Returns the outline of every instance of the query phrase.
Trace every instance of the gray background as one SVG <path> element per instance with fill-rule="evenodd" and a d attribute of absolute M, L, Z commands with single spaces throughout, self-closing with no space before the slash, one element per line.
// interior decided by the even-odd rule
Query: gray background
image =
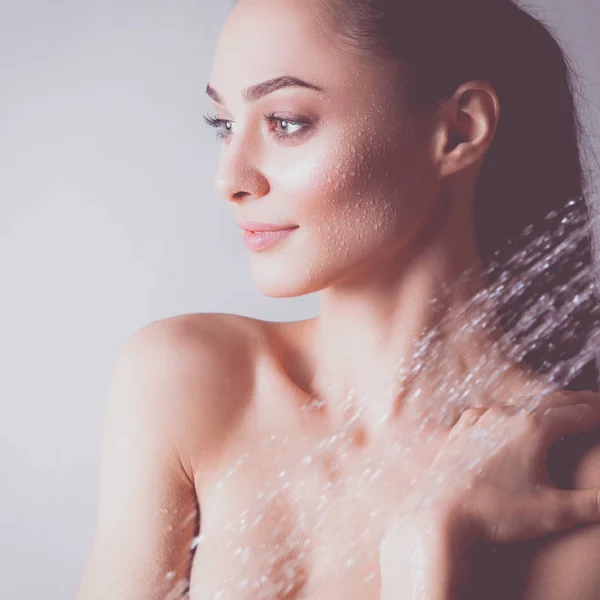
<path fill-rule="evenodd" d="M 89 551 L 96 517 L 99 458 L 108 381 L 118 350 L 132 332 L 153 320 L 188 312 L 232 312 L 270 320 L 296 320 L 317 314 L 316 295 L 295 299 L 270 299 L 262 296 L 252 283 L 246 255 L 227 203 L 212 190 L 219 144 L 201 119 L 210 106 L 204 94 L 218 32 L 231 7 L 229 0 L 0 0 L 0 403 L 0 598 L 18 599 L 73 599 Z M 556 28 L 582 76 L 582 91 L 587 98 L 586 122 L 600 121 L 600 2 L 596 0 L 538 0 L 535 5 Z"/>

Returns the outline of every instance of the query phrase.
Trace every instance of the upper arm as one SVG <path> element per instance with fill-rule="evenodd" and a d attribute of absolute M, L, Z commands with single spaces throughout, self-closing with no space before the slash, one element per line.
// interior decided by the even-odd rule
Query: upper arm
<path fill-rule="evenodd" d="M 598 600 L 600 596 L 600 522 L 584 525 L 553 536 L 536 553 L 529 568 L 523 600 Z M 598 431 L 594 432 L 596 440 L 577 461 L 570 488 L 578 489 L 600 487 L 600 442 L 597 441 Z"/>
<path fill-rule="evenodd" d="M 207 450 L 211 447 L 215 423 L 210 423 L 217 360 L 209 339 L 204 339 L 180 321 L 169 319 L 150 324 L 136 332 L 121 351 L 111 378 L 101 457 L 98 522 L 92 548 L 76 600 L 126 599 L 131 600 L 164 600 L 178 583 L 180 592 L 171 597 L 179 599 L 188 582 L 192 556 L 192 544 L 199 516 L 190 448 L 191 432 L 201 437 L 199 447 Z"/>

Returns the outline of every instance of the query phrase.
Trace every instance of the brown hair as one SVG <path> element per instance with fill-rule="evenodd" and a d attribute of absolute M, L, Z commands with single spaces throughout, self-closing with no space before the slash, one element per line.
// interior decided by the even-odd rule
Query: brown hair
<path fill-rule="evenodd" d="M 330 27 L 338 33 L 346 50 L 371 58 L 395 61 L 402 65 L 410 108 L 417 112 L 437 107 L 463 83 L 470 80 L 485 80 L 496 90 L 501 106 L 501 118 L 478 178 L 475 202 L 475 219 L 479 250 L 496 293 L 504 286 L 511 293 L 497 296 L 499 319 L 508 335 L 519 323 L 519 337 L 512 336 L 519 349 L 519 360 L 538 373 L 550 373 L 568 389 L 598 389 L 598 373 L 595 359 L 589 360 L 591 349 L 600 329 L 600 311 L 593 269 L 593 243 L 586 197 L 591 182 L 586 177 L 580 145 L 582 127 L 574 102 L 574 71 L 549 26 L 509 0 L 327 0 L 324 13 Z M 527 283 L 518 294 L 507 282 L 507 273 Z M 563 239 L 570 239 L 556 256 L 549 254 Z M 587 362 L 577 361 L 579 355 L 587 357 Z M 532 317 L 525 327 L 524 317 Z M 537 273 L 530 270 L 535 261 Z"/>
<path fill-rule="evenodd" d="M 529 277 L 520 295 L 513 290 L 498 302 L 499 319 L 508 334 L 523 317 L 542 306 L 542 313 L 521 336 L 530 340 L 518 358 L 538 373 L 548 373 L 559 364 L 570 365 L 571 372 L 554 372 L 571 389 L 598 389 L 598 375 L 595 359 L 578 365 L 575 357 L 585 354 L 589 359 L 590 333 L 600 333 L 600 312 L 595 280 L 590 279 L 593 262 L 593 242 L 589 221 L 590 212 L 586 198 L 592 181 L 586 177 L 581 149 L 582 127 L 574 102 L 575 80 L 572 66 L 549 27 L 510 0 L 325 0 L 315 9 L 339 38 L 340 48 L 366 60 L 388 60 L 402 66 L 402 80 L 411 111 L 420 112 L 434 109 L 450 97 L 461 83 L 472 80 L 486 80 L 498 94 L 502 115 L 480 172 L 475 196 L 475 221 L 480 255 L 490 270 L 490 281 L 498 287 L 506 284 L 507 264 L 513 275 L 523 275 L 523 266 L 514 261 L 528 244 L 530 266 L 533 258 L 548 265 Z M 551 261 L 547 256 L 559 237 L 564 238 L 575 238 Z M 552 327 L 532 338 L 530 334 L 541 322 L 555 319 Z M 575 306 L 567 303 L 577 295 L 582 300 Z M 562 310 L 561 319 L 552 317 Z"/>

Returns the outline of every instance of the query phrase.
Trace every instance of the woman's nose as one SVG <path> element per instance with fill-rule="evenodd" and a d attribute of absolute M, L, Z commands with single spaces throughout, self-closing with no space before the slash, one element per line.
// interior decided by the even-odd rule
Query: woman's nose
<path fill-rule="evenodd" d="M 214 186 L 217 193 L 227 200 L 233 202 L 238 201 L 248 196 L 259 197 L 264 196 L 269 190 L 268 180 L 261 171 L 256 163 L 256 153 L 251 151 L 247 146 L 243 148 L 227 148 L 222 155 Z"/>

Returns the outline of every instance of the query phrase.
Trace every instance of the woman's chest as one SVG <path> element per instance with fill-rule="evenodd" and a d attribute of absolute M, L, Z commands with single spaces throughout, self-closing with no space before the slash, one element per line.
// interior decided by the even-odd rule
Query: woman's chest
<path fill-rule="evenodd" d="M 379 569 L 379 545 L 414 474 L 411 469 L 377 455 L 354 460 L 342 458 L 334 452 L 294 452 L 270 447 L 268 451 L 244 452 L 224 467 L 201 497 L 201 533 L 195 542 L 195 552 L 190 582 L 190 600 L 379 600 L 381 585 Z M 470 565 L 470 584 L 462 597 L 466 600 L 518 598 L 532 554 L 529 547 L 481 548 Z M 409 464 L 425 466 L 427 459 L 418 460 L 413 457 Z"/>
<path fill-rule="evenodd" d="M 262 439 L 249 450 L 235 454 L 228 460 L 200 494 L 201 520 L 190 585 L 190 600 L 239 600 L 346 599 L 377 600 L 380 592 L 379 544 L 410 482 L 411 472 L 398 457 L 384 456 L 382 449 L 359 453 L 353 451 L 343 439 L 330 437 L 315 444 L 314 440 L 281 438 L 274 435 Z"/>

